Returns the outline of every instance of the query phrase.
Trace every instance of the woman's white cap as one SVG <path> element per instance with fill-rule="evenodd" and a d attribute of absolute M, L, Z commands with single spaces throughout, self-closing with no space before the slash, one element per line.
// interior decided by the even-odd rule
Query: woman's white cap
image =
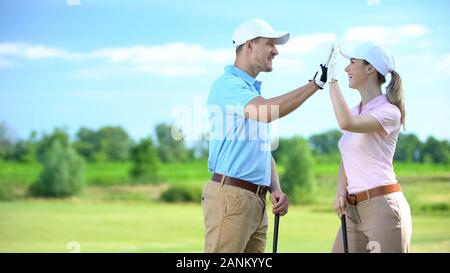
<path fill-rule="evenodd" d="M 236 49 L 247 41 L 259 37 L 272 38 L 276 38 L 276 44 L 284 44 L 289 40 L 290 36 L 289 32 L 281 31 L 275 31 L 270 24 L 265 21 L 261 19 L 250 19 L 240 24 L 235 30 L 232 36 L 233 45 Z"/>
<path fill-rule="evenodd" d="M 371 64 L 379 72 L 384 76 L 385 76 L 390 72 L 395 69 L 395 62 L 393 57 L 387 48 L 381 44 L 373 42 L 367 42 L 362 44 L 357 47 L 352 51 L 346 52 L 341 51 L 342 56 L 348 59 L 361 59 L 365 60 Z"/>

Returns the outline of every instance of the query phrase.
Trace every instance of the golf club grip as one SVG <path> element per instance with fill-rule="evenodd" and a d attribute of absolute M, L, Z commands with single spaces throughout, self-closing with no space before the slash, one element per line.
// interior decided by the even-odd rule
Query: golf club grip
<path fill-rule="evenodd" d="M 274 222 L 274 226 L 273 243 L 273 253 L 277 253 L 277 247 L 278 235 L 279 219 L 280 215 L 279 214 L 275 214 Z"/>
<path fill-rule="evenodd" d="M 341 216 L 341 225 L 343 240 L 344 249 L 344 253 L 349 253 L 348 250 L 348 243 L 347 234 L 346 219 L 345 214 Z"/>

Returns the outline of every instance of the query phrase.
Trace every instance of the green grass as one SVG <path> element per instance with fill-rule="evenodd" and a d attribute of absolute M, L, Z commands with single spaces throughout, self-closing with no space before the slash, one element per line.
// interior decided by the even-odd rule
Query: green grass
<path fill-rule="evenodd" d="M 129 162 L 122 163 L 118 162 L 100 162 L 98 163 L 92 163 L 86 164 L 85 174 L 85 178 L 88 184 L 97 185 L 114 185 L 127 183 L 129 180 L 129 171 L 133 165 Z"/>
<path fill-rule="evenodd" d="M 397 176 L 402 177 L 408 177 L 429 176 L 443 176 L 450 177 L 450 164 L 428 164 L 406 163 L 400 163 L 396 162 L 398 163 L 394 163 L 394 168 Z"/>
<path fill-rule="evenodd" d="M 81 252 L 203 252 L 203 227 L 201 206 L 197 204 L 173 204 L 122 202 L 90 202 L 77 199 L 63 200 L 34 200 L 7 202 L 0 202 L 0 252 L 68 252 L 67 244 L 72 241 L 80 242 Z M 280 220 L 278 252 L 330 252 L 340 221 L 331 210 L 327 212 L 316 212 L 309 207 L 291 206 L 289 214 Z M 413 237 L 411 251 L 416 252 L 450 252 L 450 217 L 441 217 L 437 215 L 413 215 Z M 266 252 L 271 252 L 273 218 L 269 212 L 269 228 Z"/>
<path fill-rule="evenodd" d="M 187 182 L 189 183 L 204 182 L 208 181 L 211 176 L 208 170 L 207 162 L 203 161 L 193 161 L 195 162 L 181 163 L 161 164 L 159 174 L 162 181 L 170 183 L 179 183 L 183 184 Z"/>
<path fill-rule="evenodd" d="M 131 182 L 129 175 L 129 171 L 132 166 L 131 162 L 100 162 L 96 163 L 90 163 L 86 164 L 85 174 L 85 178 L 88 184 L 93 185 L 113 185 L 126 184 Z M 159 174 L 162 183 L 190 183 L 200 181 L 207 181 L 211 177 L 207 168 L 207 163 L 203 161 L 192 161 L 194 162 L 182 163 L 159 164 Z M 42 170 L 42 166 L 38 163 L 21 163 L 5 161 L 0 161 L 0 184 L 5 184 L 28 185 L 36 181 L 39 175 Z"/>
<path fill-rule="evenodd" d="M 206 161 L 192 161 L 194 162 L 162 164 L 160 165 L 159 174 L 162 183 L 197 183 L 207 181 L 210 177 Z M 130 162 L 119 163 L 115 162 L 86 163 L 85 177 L 88 184 L 93 185 L 115 185 L 130 183 L 129 171 L 132 166 Z M 0 184 L 9 183 L 20 185 L 28 185 L 37 180 L 38 176 L 42 169 L 41 165 L 37 163 L 23 163 L 0 161 Z M 410 178 L 419 177 L 450 177 L 450 165 L 417 164 L 415 163 L 395 163 L 395 170 L 398 176 Z M 318 177 L 336 177 L 338 169 L 338 164 L 315 164 L 314 171 Z M 279 164 L 278 169 L 279 174 L 281 175 L 285 167 Z"/>
<path fill-rule="evenodd" d="M 8 161 L 4 161 L 0 160 L 0 184 L 8 183 L 9 184 L 26 185 L 30 184 L 38 178 L 39 174 L 42 170 L 41 164 L 35 163 L 21 163 Z"/>
<path fill-rule="evenodd" d="M 200 251 L 202 238 L 201 213 L 199 205 L 164 205 L 153 203 L 151 205 L 131 203 L 98 203 L 80 202 L 76 200 L 68 201 L 33 200 L 35 201 L 0 203 L 0 252 L 67 252 L 67 243 L 71 241 L 78 241 L 81 245 L 81 252 L 133 252 L 152 251 L 156 252 L 175 251 Z"/>

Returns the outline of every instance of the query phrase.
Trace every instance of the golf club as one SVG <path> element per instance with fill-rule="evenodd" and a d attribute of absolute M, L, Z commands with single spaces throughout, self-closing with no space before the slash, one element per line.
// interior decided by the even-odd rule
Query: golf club
<path fill-rule="evenodd" d="M 347 230 L 346 223 L 346 217 L 344 213 L 341 217 L 341 224 L 343 240 L 344 249 L 344 253 L 349 253 L 348 250 Z"/>
<path fill-rule="evenodd" d="M 277 253 L 277 245 L 278 237 L 279 219 L 280 215 L 279 214 L 275 214 L 274 222 L 274 226 L 273 243 L 273 253 Z"/>

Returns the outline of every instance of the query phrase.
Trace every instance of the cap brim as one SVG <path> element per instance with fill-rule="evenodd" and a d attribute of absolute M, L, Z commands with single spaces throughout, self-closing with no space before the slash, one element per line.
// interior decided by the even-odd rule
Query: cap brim
<path fill-rule="evenodd" d="M 343 50 L 341 48 L 339 51 L 342 56 L 347 59 L 351 59 L 356 57 L 353 57 L 353 54 L 341 51 Z"/>
<path fill-rule="evenodd" d="M 364 59 L 363 57 L 358 54 L 357 54 L 353 52 L 343 52 L 341 48 L 339 51 L 342 56 L 347 59 Z"/>
<path fill-rule="evenodd" d="M 274 42 L 278 45 L 285 44 L 290 38 L 290 33 L 288 32 L 279 32 L 273 31 L 275 32 L 267 33 L 260 36 L 263 37 L 268 38 L 272 38 L 276 39 L 276 42 Z"/>

